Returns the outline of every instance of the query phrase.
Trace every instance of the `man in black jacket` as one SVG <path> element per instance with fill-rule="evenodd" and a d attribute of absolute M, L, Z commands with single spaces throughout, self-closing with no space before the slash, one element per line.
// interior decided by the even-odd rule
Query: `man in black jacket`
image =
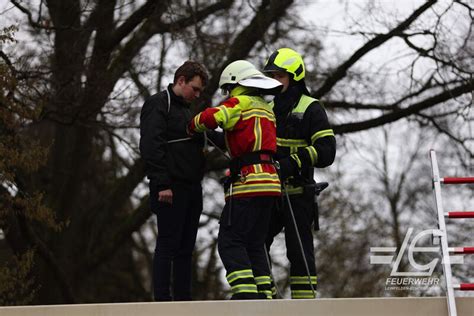
<path fill-rule="evenodd" d="M 164 90 L 148 98 L 142 107 L 140 130 L 140 152 L 145 164 L 145 172 L 149 181 L 151 211 L 157 215 L 158 233 L 154 257 L 153 272 L 153 283 L 154 297 L 156 301 L 191 300 L 191 263 L 202 206 L 202 193 L 201 182 L 204 172 L 203 138 L 201 134 L 191 138 L 186 134 L 186 125 L 192 117 L 189 104 L 199 97 L 208 80 L 207 72 L 201 64 L 188 60 L 176 70 L 173 83 Z M 173 286 L 172 296 L 170 289 L 171 277 Z"/>
<path fill-rule="evenodd" d="M 318 222 L 317 205 L 315 201 L 315 182 L 313 178 L 314 168 L 323 168 L 332 164 L 334 160 L 336 151 L 336 143 L 333 130 L 330 126 L 325 110 L 319 100 L 312 98 L 305 84 L 305 65 L 300 54 L 290 48 L 282 48 L 272 53 L 265 65 L 264 72 L 283 84 L 282 92 L 274 98 L 274 105 L 273 109 L 276 117 L 277 133 L 277 157 L 280 167 L 280 177 L 284 187 L 284 198 L 279 209 L 273 213 L 267 241 L 268 250 L 274 238 L 284 227 L 287 256 L 290 262 L 290 278 L 291 294 L 293 299 L 315 298 L 317 280 L 312 231 L 312 223 L 318 229 Z M 291 203 L 287 203 L 286 195 Z"/>

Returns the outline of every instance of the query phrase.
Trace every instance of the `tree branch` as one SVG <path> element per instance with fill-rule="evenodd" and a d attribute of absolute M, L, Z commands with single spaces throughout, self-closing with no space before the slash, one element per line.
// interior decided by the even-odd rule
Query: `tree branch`
<path fill-rule="evenodd" d="M 38 251 L 40 257 L 42 258 L 52 271 L 61 289 L 62 289 L 65 301 L 72 304 L 76 302 L 75 296 L 73 292 L 72 287 L 67 274 L 57 259 L 55 254 L 51 251 L 49 247 L 35 231 L 23 214 L 27 209 L 18 209 L 19 205 L 15 205 L 13 209 L 7 210 L 7 220 L 2 223 L 2 224 L 6 223 L 6 227 L 1 227 L 5 229 L 7 241 L 11 245 L 15 245 L 11 248 L 14 252 L 23 251 L 32 247 Z M 3 186 L 0 186 L 0 199 L 5 199 L 4 195 L 10 195 Z"/>
<path fill-rule="evenodd" d="M 143 99 L 144 99 L 148 98 L 151 94 L 149 90 L 141 81 L 139 77 L 139 75 L 135 69 L 131 68 L 129 70 L 130 77 L 134 83 L 137 88 L 138 88 L 139 92 Z"/>
<path fill-rule="evenodd" d="M 415 51 L 422 57 L 430 58 L 431 59 L 440 64 L 444 66 L 449 66 L 457 70 L 458 72 L 470 75 L 471 73 L 468 68 L 465 70 L 460 67 L 457 65 L 451 60 L 444 60 L 436 56 L 435 53 L 434 47 L 429 49 L 425 49 L 417 46 L 412 42 L 411 42 L 409 38 L 411 36 L 409 35 L 404 34 L 400 36 L 404 41 L 407 45 L 409 47 Z"/>
<path fill-rule="evenodd" d="M 32 27 L 37 28 L 49 30 L 53 29 L 52 27 L 46 26 L 38 22 L 35 22 L 32 15 L 31 11 L 26 8 L 19 3 L 18 1 L 14 0 L 10 0 L 11 3 L 22 12 L 26 14 L 28 18 L 29 23 Z M 41 3 L 40 6 L 42 5 Z"/>
<path fill-rule="evenodd" d="M 211 77 L 211 78 L 203 94 L 204 99 L 208 104 L 212 96 L 218 88 L 219 75 L 228 63 L 232 61 L 246 58 L 255 45 L 263 36 L 271 25 L 280 17 L 284 16 L 287 10 L 293 2 L 293 0 L 286 0 L 274 1 L 266 0 L 268 1 L 263 1 L 252 21 L 239 33 L 228 49 L 228 54 L 218 68 L 217 66 Z"/>
<path fill-rule="evenodd" d="M 399 120 L 400 119 L 418 113 L 423 110 L 433 107 L 441 103 L 461 95 L 472 92 L 474 89 L 474 79 L 472 79 L 463 84 L 422 101 L 411 105 L 406 108 L 394 111 L 390 113 L 382 115 L 376 118 L 360 122 L 350 123 L 334 126 L 335 133 L 340 134 L 345 134 L 365 130 L 376 127 Z"/>
<path fill-rule="evenodd" d="M 226 9 L 232 4 L 233 0 L 222 0 L 222 1 L 204 8 L 196 12 L 195 16 L 192 15 L 186 18 L 181 19 L 169 24 L 162 24 L 160 20 L 148 19 L 134 35 L 124 46 L 118 53 L 117 57 L 112 61 L 107 68 L 107 73 L 103 73 L 101 77 L 102 84 L 98 92 L 94 86 L 89 85 L 86 91 L 84 101 L 84 108 L 90 108 L 86 115 L 94 117 L 106 101 L 107 97 L 112 91 L 115 84 L 130 67 L 132 60 L 149 40 L 152 37 L 156 34 L 167 32 L 171 30 L 176 31 L 187 27 L 195 23 L 220 10 Z"/>
<path fill-rule="evenodd" d="M 363 104 L 365 103 L 354 102 L 354 103 L 343 101 L 339 101 L 333 100 L 335 101 L 328 100 L 330 101 L 323 101 L 324 107 L 328 109 L 343 109 L 347 110 L 351 109 L 360 110 L 379 110 L 386 111 L 393 110 L 393 105 L 367 104 L 369 103 Z"/>
<path fill-rule="evenodd" d="M 5 62 L 8 67 L 13 74 L 14 76 L 17 72 L 17 70 L 16 70 L 8 56 L 1 50 L 0 51 L 0 56 Z"/>
<path fill-rule="evenodd" d="M 330 91 L 340 80 L 346 76 L 347 70 L 351 67 L 366 54 L 389 40 L 395 36 L 401 34 L 401 32 L 410 26 L 410 24 L 414 21 L 428 9 L 438 1 L 436 0 L 430 0 L 416 10 L 405 20 L 389 32 L 385 34 L 381 34 L 369 41 L 360 48 L 345 62 L 341 65 L 326 79 L 324 83 L 314 94 L 318 99 Z"/>
<path fill-rule="evenodd" d="M 147 198 L 142 200 L 140 204 L 134 212 L 127 218 L 122 221 L 122 224 L 117 227 L 115 231 L 108 235 L 106 239 L 102 243 L 97 243 L 97 247 L 92 255 L 87 259 L 85 265 L 78 268 L 78 275 L 90 274 L 90 272 L 98 267 L 103 263 L 109 261 L 113 255 L 122 245 L 127 239 L 131 237 L 132 233 L 138 230 L 148 219 L 151 215 L 149 208 L 149 199 Z"/>
<path fill-rule="evenodd" d="M 474 158 L 474 151 L 470 150 L 469 146 L 465 144 L 467 143 L 462 139 L 457 137 L 451 132 L 441 126 L 436 120 L 436 119 L 430 116 L 422 114 L 423 113 L 418 113 L 417 115 L 428 121 L 441 133 L 447 136 L 448 138 L 457 143 L 469 154 L 470 158 Z"/>
<path fill-rule="evenodd" d="M 425 84 L 417 90 L 402 97 L 398 100 L 390 104 L 374 104 L 354 102 L 340 101 L 335 100 L 323 101 L 324 106 L 327 108 L 333 108 L 335 109 L 340 108 L 350 110 L 348 109 L 363 110 L 378 110 L 387 111 L 391 110 L 394 111 L 400 109 L 400 105 L 407 100 L 418 96 L 430 89 L 441 88 L 446 85 L 432 85 L 432 80 L 434 76 L 433 75 L 427 80 L 426 80 Z M 450 82 L 453 84 L 456 82 Z"/>
<path fill-rule="evenodd" d="M 127 36 L 141 23 L 148 17 L 153 15 L 154 18 L 159 19 L 162 13 L 166 6 L 162 4 L 158 6 L 158 1 L 154 0 L 149 0 L 132 14 L 130 16 L 124 23 L 119 26 L 111 36 L 111 41 L 110 39 L 109 45 L 111 49 L 115 47 Z M 158 7 L 163 9 L 159 12 L 155 12 Z"/>
<path fill-rule="evenodd" d="M 53 271 L 57 281 L 61 289 L 66 303 L 71 304 L 77 303 L 74 295 L 72 286 L 67 275 L 65 271 L 61 266 L 53 252 L 49 248 L 45 242 L 44 242 L 27 222 L 23 216 L 17 215 L 18 222 L 25 236 L 30 240 L 33 245 L 35 245 L 41 256 Z"/>
<path fill-rule="evenodd" d="M 107 215 L 104 217 L 108 217 L 115 213 L 117 210 L 123 208 L 124 205 L 126 205 L 130 198 L 131 194 L 138 184 L 143 180 L 145 176 L 143 163 L 141 159 L 138 159 L 129 170 L 126 176 L 116 180 L 114 185 L 111 189 L 109 195 L 104 200 L 104 204 L 101 205 L 94 213 L 100 212 Z"/>

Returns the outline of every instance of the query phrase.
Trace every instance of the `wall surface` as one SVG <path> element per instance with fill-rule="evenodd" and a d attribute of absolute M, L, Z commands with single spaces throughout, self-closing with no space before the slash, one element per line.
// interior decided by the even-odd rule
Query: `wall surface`
<path fill-rule="evenodd" d="M 403 316 L 407 315 L 420 316 L 448 316 L 446 297 L 436 298 L 364 298 L 342 299 L 291 300 L 255 301 L 210 301 L 188 302 L 141 303 L 101 304 L 67 305 L 4 307 L 0 307 L 0 316 L 61 316 L 65 315 L 72 316 L 152 316 L 164 315 L 217 316 L 246 316 L 250 315 L 297 316 L 311 315 L 340 316 L 344 315 L 357 316 L 381 315 L 386 316 Z M 457 298 L 458 316 L 474 316 L 474 297 Z"/>

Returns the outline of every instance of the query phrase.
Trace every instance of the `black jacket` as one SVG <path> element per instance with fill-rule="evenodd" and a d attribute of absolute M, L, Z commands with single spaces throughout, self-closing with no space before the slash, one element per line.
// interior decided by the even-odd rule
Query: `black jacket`
<path fill-rule="evenodd" d="M 305 182 L 313 182 L 313 173 L 314 167 L 319 168 L 323 168 L 332 164 L 335 158 L 336 150 L 336 141 L 325 111 L 320 102 L 316 100 L 309 105 L 303 113 L 295 113 L 294 111 L 300 100 L 303 95 L 307 95 L 307 91 L 305 85 L 292 85 L 288 90 L 281 94 L 276 96 L 274 100 L 274 110 L 277 122 L 277 157 L 283 164 L 291 162 L 291 167 L 286 167 L 294 170 L 287 171 L 289 176 L 299 176 L 306 180 Z M 306 145 L 302 145 L 292 148 L 288 146 L 283 146 L 282 143 L 290 143 L 297 140 L 306 142 Z M 304 147 L 311 146 L 315 149 L 317 157 L 316 161 L 312 161 L 309 151 Z M 300 163 L 299 167 L 290 156 L 297 159 Z M 320 133 L 327 136 L 318 137 Z"/>
<path fill-rule="evenodd" d="M 186 125 L 192 117 L 189 104 L 182 98 L 175 95 L 170 84 L 167 89 L 171 101 L 168 106 L 168 93 L 164 90 L 148 98 L 142 107 L 140 119 L 140 152 L 145 164 L 145 172 L 150 181 L 150 185 L 160 190 L 170 189 L 171 183 L 179 183 L 188 184 L 200 182 L 203 177 L 205 164 L 203 151 L 204 139 L 202 135 L 197 135 L 190 139 L 186 132 Z"/>

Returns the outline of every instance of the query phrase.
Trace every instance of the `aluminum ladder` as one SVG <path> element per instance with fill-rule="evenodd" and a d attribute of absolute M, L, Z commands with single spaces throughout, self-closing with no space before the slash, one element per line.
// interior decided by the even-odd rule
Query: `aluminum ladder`
<path fill-rule="evenodd" d="M 435 237 L 439 237 L 440 244 L 443 260 L 443 268 L 446 284 L 446 292 L 448 307 L 448 312 L 450 316 L 457 316 L 456 304 L 455 299 L 454 290 L 469 291 L 474 291 L 474 283 L 469 283 L 453 284 L 452 279 L 452 275 L 450 253 L 457 254 L 474 254 L 474 247 L 464 247 L 448 248 L 448 242 L 445 218 L 451 219 L 474 218 L 474 211 L 460 211 L 444 212 L 442 202 L 441 189 L 442 185 L 474 184 L 474 177 L 440 177 L 436 154 L 434 150 L 430 150 L 432 173 L 433 189 L 434 195 L 438 218 L 439 234 Z"/>

